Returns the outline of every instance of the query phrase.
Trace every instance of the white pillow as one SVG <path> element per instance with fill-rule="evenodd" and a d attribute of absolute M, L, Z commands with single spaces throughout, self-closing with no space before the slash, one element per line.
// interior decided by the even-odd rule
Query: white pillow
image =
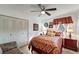
<path fill-rule="evenodd" d="M 0 46 L 0 54 L 2 54 L 2 50 Z"/>

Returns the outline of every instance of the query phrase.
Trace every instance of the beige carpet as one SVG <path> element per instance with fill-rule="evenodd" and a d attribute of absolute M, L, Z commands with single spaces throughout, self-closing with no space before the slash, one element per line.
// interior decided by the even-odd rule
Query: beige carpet
<path fill-rule="evenodd" d="M 77 52 L 67 49 L 63 48 L 62 53 L 63 54 L 79 54 L 79 51 Z"/>
<path fill-rule="evenodd" d="M 63 48 L 62 53 L 63 54 L 79 54 L 79 52 L 77 52 L 67 49 Z M 30 50 L 29 52 L 28 46 L 26 46 L 19 49 L 25 54 L 32 54 Z M 36 52 L 33 53 L 36 54 Z"/>

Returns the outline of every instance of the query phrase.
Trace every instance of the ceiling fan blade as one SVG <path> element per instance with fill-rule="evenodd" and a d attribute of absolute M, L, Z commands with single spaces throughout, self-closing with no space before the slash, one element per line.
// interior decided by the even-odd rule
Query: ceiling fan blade
<path fill-rule="evenodd" d="M 42 11 L 45 11 L 45 6 L 43 4 L 42 8 L 43 7 Z"/>
<path fill-rule="evenodd" d="M 40 11 L 30 11 L 33 12 L 42 12 Z"/>
<path fill-rule="evenodd" d="M 42 10 L 43 9 L 41 4 L 38 4 L 39 8 Z"/>
<path fill-rule="evenodd" d="M 51 16 L 51 14 L 47 12 L 44 12 L 49 16 Z"/>
<path fill-rule="evenodd" d="M 45 9 L 45 11 L 53 11 L 58 9 L 55 8 L 51 8 L 49 9 Z"/>

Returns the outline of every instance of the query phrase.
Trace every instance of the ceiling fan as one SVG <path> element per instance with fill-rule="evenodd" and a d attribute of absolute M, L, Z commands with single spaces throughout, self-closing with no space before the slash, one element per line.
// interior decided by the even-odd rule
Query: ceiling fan
<path fill-rule="evenodd" d="M 48 14 L 46 15 L 50 16 L 52 15 L 47 11 L 53 11 L 58 10 L 56 8 L 52 8 L 46 9 L 44 5 L 38 4 L 38 6 L 40 9 L 40 11 L 31 11 L 34 12 L 40 12 L 41 14 L 39 16 L 42 14 Z"/>

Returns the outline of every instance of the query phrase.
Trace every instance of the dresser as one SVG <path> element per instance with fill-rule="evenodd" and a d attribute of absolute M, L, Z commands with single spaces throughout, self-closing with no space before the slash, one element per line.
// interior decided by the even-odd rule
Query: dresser
<path fill-rule="evenodd" d="M 63 41 L 63 47 L 71 50 L 75 51 L 79 50 L 77 48 L 77 40 L 73 39 L 64 38 Z"/>

